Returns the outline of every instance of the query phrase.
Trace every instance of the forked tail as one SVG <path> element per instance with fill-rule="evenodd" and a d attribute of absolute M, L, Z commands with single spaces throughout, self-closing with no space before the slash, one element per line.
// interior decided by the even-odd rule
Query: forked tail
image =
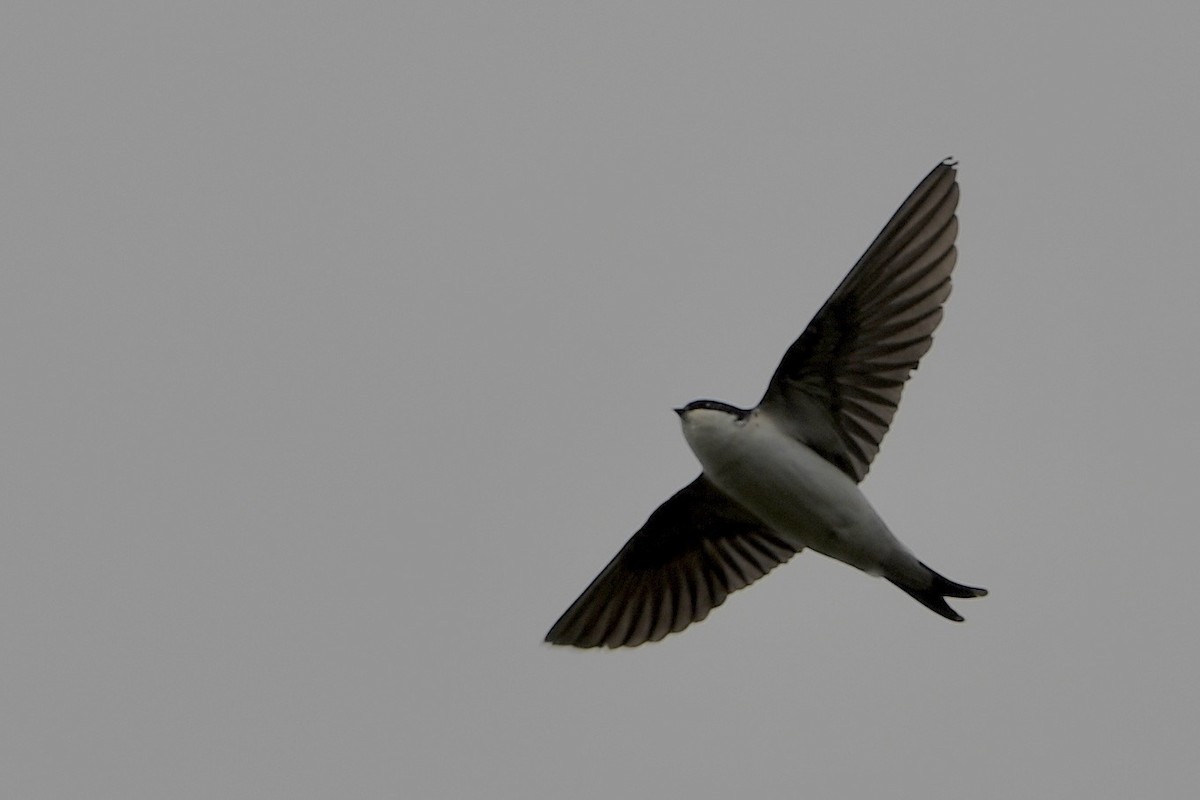
<path fill-rule="evenodd" d="M 921 563 L 922 567 L 927 570 L 931 576 L 931 582 L 929 586 L 920 589 L 907 586 L 889 578 L 889 581 L 931 610 L 948 619 L 960 622 L 965 619 L 946 603 L 944 597 L 963 598 L 983 597 L 988 593 L 986 589 L 967 586 L 953 582 Z"/>

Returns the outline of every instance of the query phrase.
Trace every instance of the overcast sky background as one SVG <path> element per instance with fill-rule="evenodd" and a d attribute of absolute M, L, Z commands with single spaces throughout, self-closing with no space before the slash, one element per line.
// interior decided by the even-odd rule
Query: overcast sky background
<path fill-rule="evenodd" d="M 1200 782 L 1200 652 L 1196 481 L 1200 180 L 1200 6 L 1194 3 L 844 3 L 823 12 L 786 4 L 570 3 L 10 3 L 0 18 L 0 520 L 0 795 L 13 798 L 916 797 L 1190 797 Z M 580 652 L 541 645 L 544 632 L 654 508 L 698 471 L 670 408 L 702 396 L 753 405 L 785 349 L 910 190 L 944 156 L 960 159 L 960 257 L 945 320 L 863 488 L 898 535 L 935 569 L 992 595 L 955 604 L 968 622 L 949 624 L 884 582 L 806 552 L 684 633 L 628 652 Z"/>

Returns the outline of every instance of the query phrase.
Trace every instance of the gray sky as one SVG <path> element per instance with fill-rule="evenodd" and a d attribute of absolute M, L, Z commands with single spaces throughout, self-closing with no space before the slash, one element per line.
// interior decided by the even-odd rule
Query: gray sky
<path fill-rule="evenodd" d="M 0 242 L 0 470 L 1 796 L 19 798 L 313 798 L 910 797 L 1188 797 L 1199 783 L 1200 716 L 1196 510 L 1200 169 L 1196 3 L 840 4 L 837 11 L 711 3 L 499 4 L 141 3 L 13 4 L 0 23 L 0 202 L 6 224 Z M 892 528 L 935 569 L 993 594 L 956 604 L 969 620 L 951 625 L 884 582 L 806 552 L 681 635 L 628 652 L 575 652 L 541 645 L 543 633 L 658 503 L 697 474 L 671 408 L 701 396 L 752 405 L 781 355 L 903 198 L 938 160 L 960 159 L 960 257 L 946 318 L 863 488 Z"/>

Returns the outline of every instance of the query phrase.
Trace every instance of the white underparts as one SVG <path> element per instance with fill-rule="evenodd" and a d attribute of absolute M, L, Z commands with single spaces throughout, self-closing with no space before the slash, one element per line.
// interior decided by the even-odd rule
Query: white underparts
<path fill-rule="evenodd" d="M 699 408 L 689 411 L 683 420 L 683 433 L 709 479 L 720 488 L 777 531 L 809 548 L 873 575 L 912 580 L 926 575 L 914 556 L 895 538 L 864 496 L 854 480 L 806 446 L 782 431 L 767 415 L 757 409 L 744 419 L 720 410 Z"/>

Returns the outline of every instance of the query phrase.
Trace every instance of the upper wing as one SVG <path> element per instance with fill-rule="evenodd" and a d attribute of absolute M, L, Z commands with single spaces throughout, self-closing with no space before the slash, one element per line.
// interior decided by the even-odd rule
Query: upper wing
<path fill-rule="evenodd" d="M 955 212 L 959 196 L 954 162 L 942 162 L 913 191 L 784 356 L 759 407 L 856 481 L 862 481 L 893 418 L 906 380 L 932 344 L 932 334 L 942 318 L 942 306 L 951 291 L 950 275 L 957 259 L 954 243 L 958 228 Z"/>
<path fill-rule="evenodd" d="M 729 593 L 746 586 L 792 556 L 801 548 L 773 531 L 715 487 L 702 474 L 660 506 L 546 634 L 547 643 L 583 647 L 609 647 L 634 646 L 661 638 L 705 618 L 711 609 L 721 604 Z"/>

